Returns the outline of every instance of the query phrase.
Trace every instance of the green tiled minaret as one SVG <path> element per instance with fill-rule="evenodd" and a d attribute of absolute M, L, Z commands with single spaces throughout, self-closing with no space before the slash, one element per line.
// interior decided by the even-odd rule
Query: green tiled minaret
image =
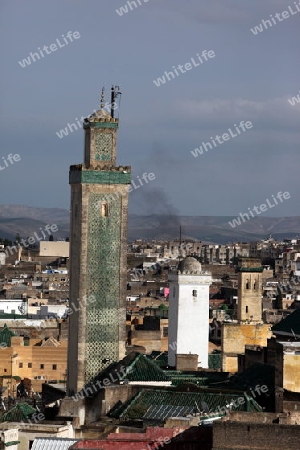
<path fill-rule="evenodd" d="M 70 167 L 71 202 L 70 264 L 70 301 L 68 363 L 68 392 L 70 396 L 77 392 L 103 369 L 113 361 L 118 361 L 125 356 L 126 322 L 126 289 L 128 190 L 131 180 L 131 167 L 116 167 L 117 132 L 120 121 L 103 109 L 102 103 L 100 109 L 86 119 L 84 124 L 85 138 L 84 163 Z"/>

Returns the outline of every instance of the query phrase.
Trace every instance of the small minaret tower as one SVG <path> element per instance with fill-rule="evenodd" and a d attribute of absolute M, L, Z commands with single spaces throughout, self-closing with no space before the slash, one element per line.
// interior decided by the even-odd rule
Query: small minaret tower
<path fill-rule="evenodd" d="M 116 167 L 118 119 L 114 117 L 113 108 L 109 113 L 104 108 L 104 91 L 102 91 L 100 109 L 86 119 L 83 126 L 85 133 L 84 163 L 70 167 L 71 205 L 70 260 L 70 303 L 67 388 L 69 396 L 77 392 L 111 362 L 121 360 L 125 355 L 126 323 L 126 284 L 127 248 L 128 189 L 131 181 L 131 167 Z M 114 101 L 117 93 L 112 87 L 112 98 Z"/>
<path fill-rule="evenodd" d="M 209 287 L 212 282 L 212 276 L 208 273 L 203 273 L 201 265 L 194 257 L 187 257 L 179 262 L 178 271 L 169 274 L 169 284 L 170 290 L 169 299 L 168 364 L 171 367 L 177 367 L 176 359 L 177 355 L 198 355 L 198 367 L 208 368 L 209 338 Z"/>
<path fill-rule="evenodd" d="M 248 258 L 244 257 L 239 259 L 238 276 L 238 309 L 237 318 L 239 322 L 252 323 L 262 323 L 262 276 L 263 268 L 259 259 L 253 258 Z"/>

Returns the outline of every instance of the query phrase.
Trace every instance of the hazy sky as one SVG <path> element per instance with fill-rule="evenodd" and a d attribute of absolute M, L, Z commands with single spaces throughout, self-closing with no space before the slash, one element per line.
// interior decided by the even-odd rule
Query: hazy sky
<path fill-rule="evenodd" d="M 83 130 L 78 130 L 59 140 L 56 132 L 98 107 L 102 85 L 120 84 L 122 91 L 118 153 L 118 163 L 132 165 L 134 179 L 145 172 L 154 172 L 156 179 L 130 194 L 130 211 L 137 213 L 153 213 L 173 210 L 185 215 L 236 215 L 264 202 L 279 191 L 289 191 L 291 198 L 263 214 L 272 216 L 299 215 L 300 194 L 299 183 L 300 162 L 299 141 L 300 104 L 290 105 L 288 99 L 300 93 L 299 68 L 300 11 L 255 35 L 249 29 L 291 6 L 295 12 L 294 0 L 147 0 L 140 0 L 141 5 L 120 17 L 115 10 L 126 4 L 125 0 L 2 0 L 0 9 L 1 39 L 1 141 L 0 164 L 11 153 L 20 155 L 21 160 L 0 171 L 1 204 L 24 204 L 32 206 L 69 208 L 70 190 L 68 183 L 69 166 L 83 161 Z M 253 122 L 253 128 L 195 158 L 190 153 L 204 141 L 224 133 L 242 120 Z M 167 72 L 194 59 L 205 50 L 214 50 L 215 57 L 158 87 L 152 82 Z M 63 39 L 69 31 L 80 33 L 81 37 L 23 68 L 18 64 L 32 52 Z"/>

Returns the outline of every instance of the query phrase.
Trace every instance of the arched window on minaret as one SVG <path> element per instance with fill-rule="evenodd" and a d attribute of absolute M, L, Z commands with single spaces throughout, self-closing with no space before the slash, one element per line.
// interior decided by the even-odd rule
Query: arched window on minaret
<path fill-rule="evenodd" d="M 253 289 L 256 290 L 258 289 L 258 283 L 256 279 L 254 282 Z"/>
<path fill-rule="evenodd" d="M 108 217 L 109 215 L 109 206 L 108 202 L 102 202 L 100 206 L 100 213 L 101 217 Z"/>
<path fill-rule="evenodd" d="M 248 278 L 246 281 L 246 283 L 245 288 L 248 289 L 250 289 L 250 282 Z"/>

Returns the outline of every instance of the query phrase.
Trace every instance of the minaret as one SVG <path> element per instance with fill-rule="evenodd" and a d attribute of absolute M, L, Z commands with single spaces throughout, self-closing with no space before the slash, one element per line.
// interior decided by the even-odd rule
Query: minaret
<path fill-rule="evenodd" d="M 263 268 L 259 259 L 253 258 L 248 258 L 244 257 L 239 259 L 238 278 L 238 310 L 237 317 L 239 322 L 262 323 L 262 276 Z"/>
<path fill-rule="evenodd" d="M 112 110 L 110 114 L 104 110 L 104 91 L 102 91 L 100 109 L 86 119 L 83 126 L 85 133 L 84 164 L 70 166 L 69 180 L 71 187 L 70 273 L 68 372 L 68 394 L 72 395 L 77 392 L 111 362 L 121 360 L 125 355 L 126 323 L 126 283 L 127 249 L 128 192 L 131 180 L 131 167 L 116 167 L 117 132 L 119 123 Z M 115 91 L 112 87 L 112 99 Z"/>
<path fill-rule="evenodd" d="M 177 355 L 198 355 L 198 367 L 208 368 L 209 338 L 209 287 L 213 281 L 210 273 L 203 273 L 201 265 L 194 257 L 187 257 L 179 263 L 177 271 L 169 274 L 169 283 L 170 291 L 169 298 L 168 365 L 171 367 L 177 367 Z"/>

